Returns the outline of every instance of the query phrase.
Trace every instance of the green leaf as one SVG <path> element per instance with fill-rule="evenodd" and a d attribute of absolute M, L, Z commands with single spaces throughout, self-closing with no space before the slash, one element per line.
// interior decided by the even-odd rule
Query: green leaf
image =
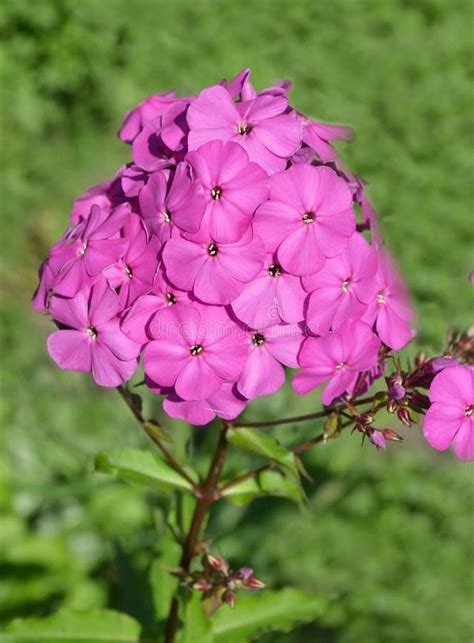
<path fill-rule="evenodd" d="M 151 452 L 128 448 L 114 449 L 100 454 L 96 457 L 95 464 L 96 471 L 113 475 L 120 479 L 141 484 L 165 492 L 177 489 L 188 491 L 192 490 L 191 484 L 163 460 Z"/>
<path fill-rule="evenodd" d="M 239 593 L 235 608 L 231 610 L 224 606 L 218 610 L 212 619 L 212 625 L 215 643 L 241 643 L 249 637 L 271 630 L 283 632 L 289 632 L 301 623 L 312 622 L 324 612 L 327 604 L 327 599 L 309 595 L 299 590 L 291 588 L 286 588 L 279 591 L 271 591 L 267 590 L 257 594 L 243 594 Z"/>
<path fill-rule="evenodd" d="M 222 496 L 227 498 L 236 504 L 241 505 L 247 504 L 257 497 L 269 495 L 286 498 L 298 503 L 300 503 L 305 499 L 300 485 L 291 478 L 287 478 L 279 470 L 269 470 L 261 473 L 254 478 L 243 481 L 226 489 L 222 492 Z"/>
<path fill-rule="evenodd" d="M 213 643 L 214 639 L 211 622 L 204 612 L 201 603 L 202 595 L 196 592 L 193 592 L 183 608 L 183 627 L 179 637 L 179 643 Z"/>
<path fill-rule="evenodd" d="M 228 441 L 234 446 L 241 449 L 253 452 L 268 458 L 280 464 L 286 472 L 299 479 L 299 473 L 294 454 L 286 449 L 272 436 L 251 428 L 241 428 L 237 429 L 230 429 L 227 434 Z"/>
<path fill-rule="evenodd" d="M 97 610 L 89 612 L 77 612 L 69 610 L 61 610 L 47 619 L 17 619 L 7 626 L 4 634 L 0 634 L 0 643 L 120 643 L 138 643 L 141 629 L 139 623 L 128 615 L 108 610 Z"/>

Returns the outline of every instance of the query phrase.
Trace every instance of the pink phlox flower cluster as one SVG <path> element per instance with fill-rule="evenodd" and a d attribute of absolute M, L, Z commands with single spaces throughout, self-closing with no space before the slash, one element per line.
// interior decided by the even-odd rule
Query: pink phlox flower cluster
<path fill-rule="evenodd" d="M 49 354 L 62 369 L 89 371 L 99 386 L 115 387 L 130 379 L 143 355 L 146 385 L 164 398 L 163 406 L 168 415 L 200 425 L 211 421 L 216 415 L 231 421 L 252 399 L 278 391 L 285 381 L 285 368 L 303 368 L 294 379 L 294 389 L 303 394 L 327 382 L 322 399 L 327 405 L 382 369 L 378 352 L 383 343 L 393 349 L 402 347 L 413 336 L 409 323 L 413 315 L 403 281 L 382 242 L 374 210 L 367 199 L 363 182 L 344 167 L 332 143 L 350 138 L 351 129 L 315 121 L 295 110 L 287 98 L 291 83 L 283 80 L 258 93 L 251 83 L 248 68 L 233 78 L 204 89 L 196 96 L 178 97 L 174 92 L 152 95 L 127 114 L 118 137 L 131 148 L 130 162 L 120 168 L 112 180 L 94 187 L 74 201 L 69 229 L 52 248 L 40 271 L 40 283 L 32 301 L 35 311 L 48 311 L 58 328 L 48 339 Z"/>

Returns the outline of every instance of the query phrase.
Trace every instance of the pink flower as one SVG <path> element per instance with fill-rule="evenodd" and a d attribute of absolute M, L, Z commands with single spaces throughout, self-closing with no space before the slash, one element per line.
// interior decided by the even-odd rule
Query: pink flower
<path fill-rule="evenodd" d="M 174 387 L 176 394 L 185 401 L 203 400 L 212 396 L 220 390 L 224 382 L 233 382 L 237 380 L 242 370 L 245 360 L 245 336 L 239 328 L 229 317 L 223 308 L 207 306 L 189 306 L 178 304 L 157 313 L 150 325 L 150 331 L 154 339 L 145 347 L 145 373 L 161 387 Z"/>
<path fill-rule="evenodd" d="M 159 116 L 168 109 L 171 104 L 176 101 L 175 92 L 172 91 L 150 96 L 137 106 L 125 115 L 122 127 L 118 133 L 119 138 L 124 142 L 131 144 L 136 137 L 147 123 Z"/>
<path fill-rule="evenodd" d="M 252 328 L 265 328 L 280 322 L 293 323 L 304 320 L 304 305 L 307 295 L 301 283 L 301 278 L 289 274 L 274 260 L 272 255 L 268 255 L 267 260 L 259 274 L 246 284 L 244 290 L 232 303 L 232 308 L 237 318 Z"/>
<path fill-rule="evenodd" d="M 377 362 L 380 341 L 374 334 L 368 325 L 360 321 L 346 320 L 336 330 L 323 337 L 314 338 L 310 337 L 305 340 L 299 356 L 299 364 L 304 369 L 293 378 L 293 388 L 302 395 L 319 386 L 328 379 L 331 379 L 322 395 L 322 400 L 325 405 L 329 405 L 334 399 L 340 396 L 346 391 L 351 394 L 356 383 L 360 372 L 372 369 Z"/>
<path fill-rule="evenodd" d="M 446 450 L 453 442 L 456 457 L 462 462 L 474 460 L 474 368 L 464 365 L 447 367 L 435 377 L 431 385 L 429 393 L 431 405 L 424 419 L 423 428 L 424 435 L 429 444 L 434 448 L 441 451 Z"/>
<path fill-rule="evenodd" d="M 54 275 L 47 261 L 44 261 L 39 270 L 39 284 L 32 298 L 32 309 L 37 312 L 46 312 L 49 306 L 50 299 L 53 293 L 53 290 L 55 279 Z"/>
<path fill-rule="evenodd" d="M 294 368 L 298 367 L 297 355 L 301 347 L 303 336 L 301 329 L 296 323 L 287 325 L 276 325 L 260 330 L 251 330 L 247 332 L 247 358 L 241 375 L 237 385 L 239 391 L 245 398 L 252 399 L 261 396 L 274 393 L 285 383 L 285 374 L 282 364 Z"/>
<path fill-rule="evenodd" d="M 268 198 L 269 190 L 265 182 L 267 176 L 264 170 L 255 163 L 250 163 L 247 153 L 236 143 L 215 140 L 200 147 L 197 151 L 189 153 L 187 158 L 193 167 L 195 175 L 202 186 L 206 201 L 206 208 L 200 231 L 193 239 L 202 241 L 210 237 L 215 241 L 221 243 L 232 243 L 238 241 L 250 227 L 251 219 L 257 207 Z"/>
<path fill-rule="evenodd" d="M 50 252 L 48 263 L 56 279 L 54 289 L 57 294 L 70 297 L 77 294 L 81 287 L 90 285 L 92 277 L 96 277 L 107 267 L 117 262 L 127 247 L 127 240 L 118 237 L 118 233 L 130 215 L 130 207 L 126 204 L 119 207 L 109 215 L 107 211 L 103 211 L 96 205 L 92 205 L 88 220 L 82 221 L 69 233 L 61 244 L 57 244 Z"/>
<path fill-rule="evenodd" d="M 345 181 L 328 167 L 316 167 L 308 165 L 297 165 L 271 178 L 271 190 L 270 199 L 259 207 L 254 218 L 255 231 L 265 240 L 268 252 L 277 252 L 278 261 L 289 273 L 297 275 L 307 275 L 315 273 L 322 269 L 327 257 L 335 257 L 344 250 L 355 229 L 355 218 L 352 208 L 352 194 Z"/>
<path fill-rule="evenodd" d="M 124 226 L 124 236 L 128 243 L 128 247 L 124 252 L 123 256 L 118 263 L 105 269 L 103 273 L 112 288 L 116 289 L 120 288 L 119 299 L 124 308 L 129 306 L 142 294 L 151 288 L 158 264 L 157 256 L 160 248 L 160 241 L 155 236 L 149 239 L 141 218 L 137 215 L 131 214 Z"/>
<path fill-rule="evenodd" d="M 205 425 L 212 421 L 217 416 L 229 421 L 234 419 L 243 412 L 249 401 L 239 394 L 234 383 L 224 383 L 219 391 L 206 399 L 197 401 L 185 401 L 181 399 L 174 393 L 169 393 L 163 403 L 163 407 L 166 413 L 171 417 L 184 420 L 194 425 Z"/>
<path fill-rule="evenodd" d="M 307 313 L 307 324 L 313 333 L 321 335 L 327 333 L 330 328 L 335 328 L 343 321 L 347 319 L 359 319 L 366 310 L 375 293 L 375 273 L 377 269 L 377 255 L 364 238 L 358 233 L 353 234 L 345 251 L 337 257 L 327 260 L 323 269 L 316 274 L 303 277 L 303 284 L 307 291 L 312 293 L 309 298 Z"/>
<path fill-rule="evenodd" d="M 399 350 L 409 342 L 413 334 L 409 323 L 414 314 L 409 302 L 405 283 L 400 276 L 393 260 L 385 248 L 380 247 L 378 252 L 379 260 L 378 269 L 376 277 L 376 293 L 367 311 L 362 318 L 363 321 L 375 326 L 377 333 L 382 341 L 394 350 Z"/>
<path fill-rule="evenodd" d="M 60 368 L 78 371 L 92 371 L 95 382 L 101 386 L 110 387 L 118 386 L 131 377 L 137 366 L 140 346 L 131 340 L 121 331 L 118 316 L 121 308 L 117 295 L 102 278 L 91 290 L 88 296 L 83 292 L 71 299 L 52 298 L 50 309 L 53 319 L 66 328 L 53 332 L 48 338 L 48 350 L 50 355 Z"/>
<path fill-rule="evenodd" d="M 268 172 L 273 173 L 283 170 L 286 165 L 286 159 L 294 153 L 301 144 L 302 128 L 295 116 L 287 113 L 288 101 L 284 96 L 263 95 L 247 101 L 234 103 L 228 91 L 222 86 L 214 86 L 203 90 L 189 108 L 187 115 L 187 119 L 190 130 L 188 144 L 190 150 L 195 150 L 204 144 L 216 139 L 238 142 L 246 150 L 251 161 L 256 162 Z"/>
<path fill-rule="evenodd" d="M 206 205 L 201 186 L 191 180 L 188 163 L 179 163 L 172 175 L 168 170 L 155 172 L 150 177 L 147 183 L 140 192 L 139 201 L 141 213 L 150 231 L 157 235 L 161 242 L 167 241 L 172 235 L 173 224 L 183 231 L 195 233 L 199 228 Z"/>
<path fill-rule="evenodd" d="M 179 303 L 189 304 L 191 301 L 187 292 L 177 289 L 170 284 L 164 275 L 161 265 L 155 275 L 153 285 L 150 292 L 139 297 L 126 315 L 122 322 L 121 327 L 124 333 L 136 342 L 144 345 L 152 338 L 149 329 L 150 324 L 155 315 L 158 311 L 169 307 Z"/>
<path fill-rule="evenodd" d="M 146 124 L 140 133 L 133 142 L 132 147 L 132 157 L 133 163 L 148 172 L 154 172 L 162 169 L 171 167 L 176 164 L 176 158 L 172 151 L 164 142 L 161 136 L 161 118 L 157 118 Z"/>
<path fill-rule="evenodd" d="M 316 152 L 320 159 L 324 162 L 338 161 L 339 159 L 337 152 L 330 144 L 331 141 L 340 141 L 349 140 L 353 135 L 353 130 L 349 127 L 330 124 L 316 121 L 306 118 L 303 114 L 298 114 L 299 119 L 303 125 L 303 141 Z"/>
<path fill-rule="evenodd" d="M 210 240 L 206 243 L 197 243 L 181 238 L 174 238 L 167 242 L 163 251 L 163 259 L 168 279 L 180 289 L 192 291 L 199 300 L 211 304 L 229 304 L 242 292 L 246 284 L 258 274 L 263 264 L 265 256 L 265 249 L 262 242 L 258 236 L 251 237 L 248 233 L 239 241 L 232 244 L 217 244 Z"/>

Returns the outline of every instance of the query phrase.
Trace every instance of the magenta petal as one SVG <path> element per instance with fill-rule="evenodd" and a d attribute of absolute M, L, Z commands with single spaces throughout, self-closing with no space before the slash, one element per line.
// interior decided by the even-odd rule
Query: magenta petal
<path fill-rule="evenodd" d="M 135 342 L 141 344 L 145 344 L 150 338 L 148 334 L 148 327 L 151 320 L 155 313 L 166 306 L 165 298 L 161 298 L 155 295 L 144 295 L 137 300 L 122 322 L 121 327 L 124 333 Z"/>
<path fill-rule="evenodd" d="M 167 242 L 163 251 L 163 259 L 167 276 L 171 282 L 179 288 L 186 290 L 192 290 L 194 282 L 199 271 L 208 259 L 206 251 L 199 244 L 180 238 L 174 238 Z"/>
<path fill-rule="evenodd" d="M 431 446 L 440 451 L 445 450 L 450 446 L 457 432 L 464 422 L 464 414 L 458 407 L 453 405 L 436 402 L 428 409 L 423 422 L 423 432 L 426 439 Z"/>
<path fill-rule="evenodd" d="M 107 240 L 90 241 L 84 255 L 84 260 L 86 269 L 89 275 L 93 276 L 97 275 L 109 266 L 115 263 L 118 259 L 122 257 L 127 248 L 127 239 L 109 239 Z"/>
<path fill-rule="evenodd" d="M 92 352 L 92 371 L 95 382 L 100 386 L 109 387 L 117 387 L 129 379 L 135 371 L 138 363 L 136 359 L 128 361 L 123 361 L 117 358 L 111 353 L 107 347 L 97 342 L 93 345 Z"/>
<path fill-rule="evenodd" d="M 205 303 L 226 305 L 232 302 L 235 298 L 239 296 L 244 287 L 244 283 L 236 278 L 228 272 L 225 266 L 217 257 L 210 257 L 203 265 L 198 274 L 194 283 L 194 293 L 197 298 Z"/>
<path fill-rule="evenodd" d="M 455 454 L 460 461 L 465 462 L 474 460 L 474 420 L 471 416 L 470 418 L 466 418 L 459 430 L 455 438 Z"/>
<path fill-rule="evenodd" d="M 288 157 L 295 153 L 301 144 L 302 138 L 302 129 L 301 125 L 296 118 L 285 114 L 268 120 L 259 122 L 254 129 L 255 135 L 264 146 L 274 154 L 280 157 Z"/>
<path fill-rule="evenodd" d="M 190 106 L 187 113 L 187 118 L 188 124 L 191 130 L 190 137 L 194 129 L 207 129 L 211 131 L 217 127 L 233 127 L 237 125 L 240 119 L 238 112 L 228 92 L 222 86 L 215 86 L 204 89 Z M 191 144 L 189 149 L 195 149 Z"/>
<path fill-rule="evenodd" d="M 308 326 L 313 333 L 322 335 L 328 332 L 332 326 L 333 320 L 343 294 L 341 289 L 333 288 L 321 288 L 313 292 L 309 297 L 306 318 Z"/>
<path fill-rule="evenodd" d="M 190 359 L 178 376 L 175 383 L 176 392 L 182 399 L 190 401 L 201 400 L 215 393 L 221 388 L 223 381 L 207 363 L 199 356 Z"/>
<path fill-rule="evenodd" d="M 326 387 L 321 397 L 323 404 L 330 405 L 336 398 L 341 396 L 346 390 L 349 390 L 357 378 L 357 373 L 354 373 L 348 370 L 342 370 L 336 372 Z"/>
<path fill-rule="evenodd" d="M 301 322 L 304 318 L 304 306 L 307 296 L 307 294 L 301 283 L 301 279 L 292 275 L 284 274 L 277 278 L 276 289 L 276 298 L 278 302 L 278 310 L 281 317 L 286 323 Z"/>
<path fill-rule="evenodd" d="M 256 212 L 253 221 L 255 233 L 264 241 L 266 248 L 269 252 L 275 252 L 282 241 L 301 226 L 301 218 L 297 211 L 293 206 L 289 206 L 283 202 L 270 200 L 263 203 Z"/>
<path fill-rule="evenodd" d="M 129 338 L 120 330 L 120 326 L 118 318 L 116 318 L 101 325 L 98 333 L 96 341 L 105 345 L 118 359 L 125 361 L 131 360 L 138 357 L 140 350 L 140 345 Z"/>
<path fill-rule="evenodd" d="M 119 313 L 121 308 L 119 300 L 114 290 L 112 290 L 105 279 L 100 279 L 92 289 L 90 298 L 89 309 L 89 318 L 92 325 L 98 327 L 113 318 Z"/>
<path fill-rule="evenodd" d="M 302 345 L 304 337 L 300 328 L 297 324 L 285 324 L 281 325 L 274 325 L 264 331 L 266 349 L 280 362 L 293 368 L 298 368 L 298 355 Z"/>
<path fill-rule="evenodd" d="M 317 236 L 320 246 L 323 250 L 326 257 L 335 257 L 344 251 L 355 229 L 355 216 L 353 210 L 347 210 L 346 212 L 329 216 L 320 216 L 316 221 Z"/>
<path fill-rule="evenodd" d="M 256 163 L 261 167 L 269 174 L 274 174 L 283 171 L 287 164 L 287 159 L 278 156 L 271 152 L 260 140 L 255 132 L 251 131 L 249 135 L 235 137 L 234 140 L 238 140 L 239 144 L 244 148 L 248 155 L 250 160 Z"/>
<path fill-rule="evenodd" d="M 256 234 L 249 243 L 234 244 L 221 247 L 217 259 L 223 268 L 232 276 L 242 282 L 247 282 L 254 278 L 260 271 L 263 265 L 266 254 L 264 245 L 261 239 Z"/>
<path fill-rule="evenodd" d="M 87 332 L 72 330 L 60 330 L 54 332 L 48 337 L 47 344 L 49 354 L 59 367 L 67 370 L 84 371 L 91 371 L 91 340 Z"/>
<path fill-rule="evenodd" d="M 277 256 L 283 268 L 290 273 L 297 275 L 307 275 L 317 272 L 322 269 L 325 263 L 325 257 L 318 242 L 316 231 L 313 224 L 302 224 L 283 241 L 278 249 Z"/>
<path fill-rule="evenodd" d="M 144 366 L 146 374 L 154 381 L 158 384 L 165 387 L 172 387 L 181 371 L 191 359 L 189 351 L 183 345 L 159 340 L 150 342 L 146 347 L 144 354 Z"/>
<path fill-rule="evenodd" d="M 226 199 L 224 197 L 219 201 L 208 203 L 207 210 L 209 213 L 209 233 L 213 240 L 219 243 L 233 243 L 240 240 L 251 225 L 251 216 L 245 213 Z"/>
<path fill-rule="evenodd" d="M 73 329 L 84 330 L 88 327 L 88 304 L 86 296 L 81 292 L 72 299 L 64 299 L 57 297 L 52 297 L 50 304 L 49 311 L 54 320 L 64 325 Z"/>
<path fill-rule="evenodd" d="M 302 395 L 318 387 L 327 380 L 330 375 L 323 374 L 316 370 L 310 369 L 305 369 L 294 376 L 292 383 L 293 389 L 298 393 Z"/>
<path fill-rule="evenodd" d="M 467 366 L 459 365 L 442 371 L 436 376 L 431 385 L 429 394 L 431 402 L 441 402 L 456 405 L 461 408 L 465 408 L 474 403 L 474 369 Z"/>
<path fill-rule="evenodd" d="M 183 420 L 193 425 L 201 426 L 210 423 L 216 416 L 216 414 L 207 400 L 191 401 L 185 401 L 176 396 L 168 396 L 163 402 L 163 409 L 170 417 Z"/>
<path fill-rule="evenodd" d="M 217 415 L 227 420 L 233 420 L 241 413 L 248 404 L 248 400 L 243 397 L 235 390 L 235 386 L 230 383 L 225 383 L 219 391 L 207 399 L 208 404 Z"/>
<path fill-rule="evenodd" d="M 338 214 L 346 211 L 350 209 L 352 205 L 352 193 L 346 182 L 331 168 L 325 166 L 321 166 L 314 169 L 319 174 L 319 185 L 316 199 L 314 207 L 317 214 L 332 215 Z M 303 168 L 308 168 L 308 166 L 300 166 Z"/>
<path fill-rule="evenodd" d="M 232 303 L 232 308 L 236 316 L 243 322 L 252 328 L 261 329 L 280 321 L 278 302 L 275 294 L 276 290 L 276 279 L 272 279 L 265 273 L 263 277 L 258 277 L 246 284 L 245 289 Z"/>
<path fill-rule="evenodd" d="M 399 350 L 405 346 L 410 340 L 412 336 L 411 328 L 407 321 L 400 318 L 392 311 L 388 305 L 381 304 L 379 307 L 376 324 L 377 332 L 383 342 L 395 350 Z"/>
<path fill-rule="evenodd" d="M 271 394 L 275 392 L 284 384 L 285 378 L 284 369 L 263 345 L 252 348 L 245 365 L 237 385 L 240 393 L 249 399 L 254 399 L 259 396 Z"/>

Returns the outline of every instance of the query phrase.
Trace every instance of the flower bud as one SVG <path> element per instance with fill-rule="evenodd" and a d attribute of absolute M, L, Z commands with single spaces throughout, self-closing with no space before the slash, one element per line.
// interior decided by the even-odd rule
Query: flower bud
<path fill-rule="evenodd" d="M 391 398 L 398 401 L 405 397 L 406 391 L 403 385 L 403 379 L 400 374 L 396 374 L 387 379 L 388 391 Z"/>
<path fill-rule="evenodd" d="M 258 579 L 253 576 L 252 576 L 246 580 L 245 585 L 246 588 L 252 590 L 261 590 L 265 588 L 266 586 L 264 582 Z"/>
<path fill-rule="evenodd" d="M 204 579 L 199 579 L 199 580 L 194 583 L 193 582 L 192 589 L 197 591 L 204 592 L 211 588 L 211 585 Z"/>
<path fill-rule="evenodd" d="M 385 449 L 386 445 L 384 436 L 382 431 L 372 429 L 368 429 L 366 433 L 371 443 L 375 445 L 379 449 Z"/>
<path fill-rule="evenodd" d="M 222 602 L 230 606 L 228 607 L 234 608 L 235 606 L 236 601 L 236 597 L 235 593 L 229 590 L 226 590 L 223 595 L 222 598 Z"/>
<path fill-rule="evenodd" d="M 400 421 L 407 426 L 410 427 L 412 426 L 412 419 L 410 415 L 409 410 L 405 407 L 400 407 L 397 411 L 397 416 Z"/>
<path fill-rule="evenodd" d="M 386 440 L 393 441 L 403 441 L 403 440 L 402 436 L 401 436 L 391 429 L 383 429 L 381 432 L 383 436 Z"/>
<path fill-rule="evenodd" d="M 242 579 L 246 580 L 253 576 L 253 569 L 249 567 L 243 567 L 236 571 L 236 576 Z"/>
<path fill-rule="evenodd" d="M 222 558 L 220 557 L 216 557 L 210 554 L 207 554 L 207 560 L 210 566 L 216 571 L 223 571 L 228 568 L 227 567 L 226 561 Z"/>

